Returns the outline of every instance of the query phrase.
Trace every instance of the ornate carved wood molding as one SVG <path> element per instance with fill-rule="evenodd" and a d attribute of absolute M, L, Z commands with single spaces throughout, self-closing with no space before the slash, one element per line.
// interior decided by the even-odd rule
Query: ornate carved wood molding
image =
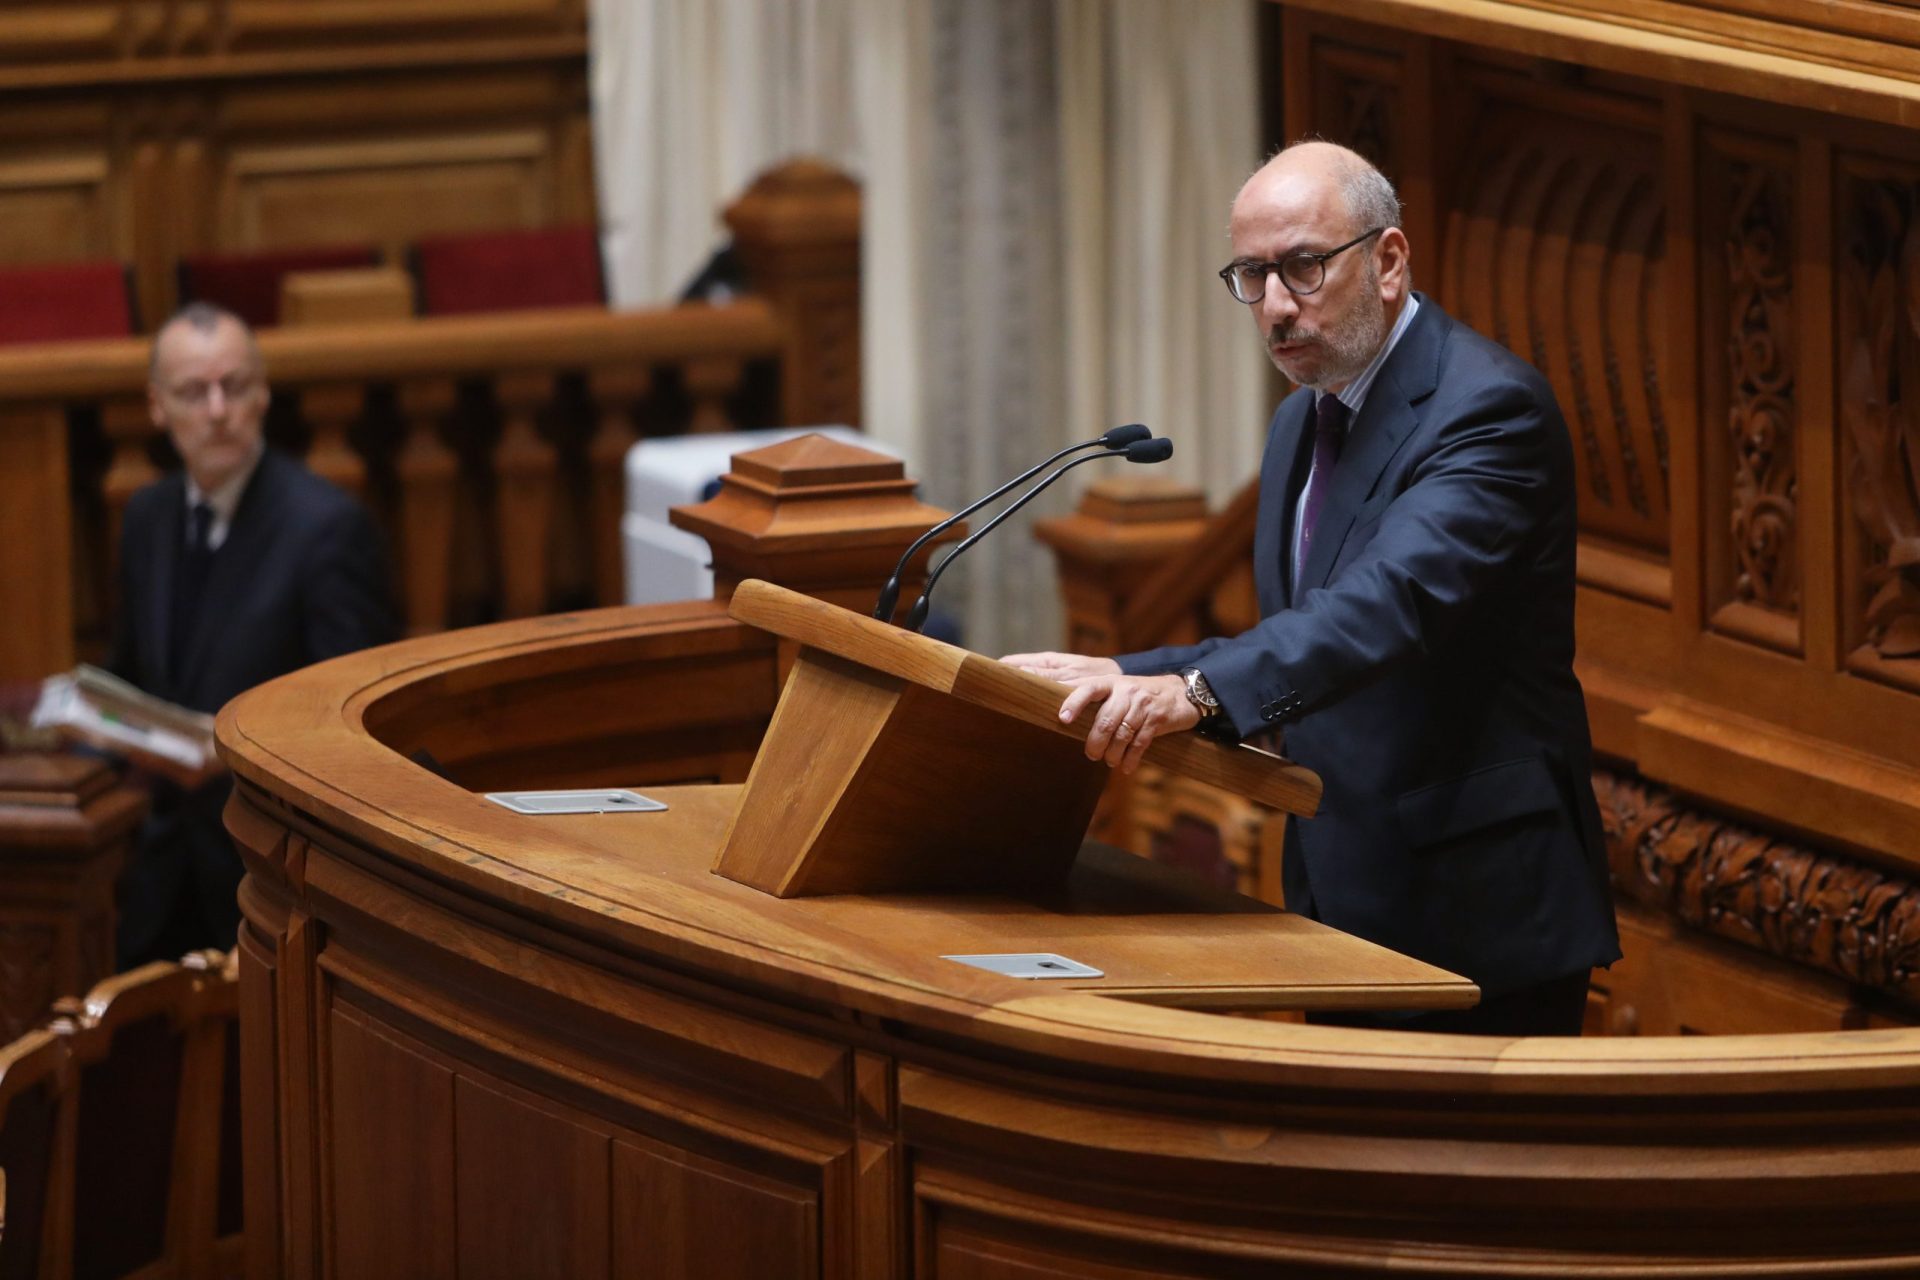
<path fill-rule="evenodd" d="M 1792 843 L 1693 808 L 1667 789 L 1627 776 L 1597 769 L 1594 775 L 1614 882 L 1623 893 L 1708 932 L 1912 1002 L 1920 1002 L 1920 884 L 1843 856 Z"/>

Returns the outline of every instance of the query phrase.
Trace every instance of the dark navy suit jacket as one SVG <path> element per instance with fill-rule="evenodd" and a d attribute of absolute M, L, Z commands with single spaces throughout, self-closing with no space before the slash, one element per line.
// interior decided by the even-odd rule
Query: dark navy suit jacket
<path fill-rule="evenodd" d="M 187 518 L 185 477 L 177 471 L 133 494 L 125 513 L 120 551 L 119 600 L 110 669 L 143 690 L 177 704 L 211 713 L 246 689 L 319 660 L 391 640 L 395 632 L 384 549 L 368 512 L 345 492 L 309 472 L 300 462 L 268 448 L 248 482 L 221 548 L 213 556 L 180 668 L 172 668 L 171 614 L 176 572 L 185 553 Z M 121 882 L 118 952 L 121 965 L 177 956 L 193 946 L 232 947 L 242 866 L 222 825 L 221 812 L 231 785 L 223 778 L 187 793 L 167 783 L 156 785 L 153 814 Z"/>
<path fill-rule="evenodd" d="M 1290 581 L 1292 511 L 1309 466 L 1313 394 L 1297 391 L 1275 411 L 1262 468 L 1254 563 L 1263 622 L 1241 636 L 1123 656 L 1122 670 L 1141 675 L 1198 666 L 1240 736 L 1282 728 L 1286 755 L 1320 772 L 1326 787 L 1319 816 L 1290 822 L 1282 877 L 1289 908 L 1474 979 L 1490 995 L 1610 963 L 1620 956 L 1591 772 L 1591 747 L 1583 696 L 1572 670 L 1576 527 L 1572 443 L 1549 386 L 1536 370 L 1425 300 L 1372 384 L 1333 476 L 1300 581 Z"/>
<path fill-rule="evenodd" d="M 226 539 L 211 562 L 196 620 L 188 634 L 184 667 L 171 675 L 171 615 L 176 569 L 185 553 L 186 479 L 177 471 L 133 494 L 124 515 L 120 561 L 120 596 L 111 669 L 148 693 L 210 714 L 244 690 L 313 662 L 391 640 L 394 628 L 384 550 L 366 509 L 343 491 L 309 472 L 301 463 L 271 448 L 266 449 L 238 504 Z"/>

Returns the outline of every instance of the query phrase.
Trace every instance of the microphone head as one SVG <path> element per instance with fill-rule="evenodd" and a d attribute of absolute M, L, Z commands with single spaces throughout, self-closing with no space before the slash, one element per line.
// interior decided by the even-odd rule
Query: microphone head
<path fill-rule="evenodd" d="M 1100 440 L 1101 445 L 1111 450 L 1119 450 L 1135 443 L 1149 439 L 1152 434 L 1151 429 L 1139 422 L 1113 428 L 1104 433 Z"/>
<path fill-rule="evenodd" d="M 1163 462 L 1171 457 L 1173 452 L 1173 443 L 1169 438 L 1161 437 L 1137 442 L 1127 446 L 1124 451 L 1126 459 L 1130 462 L 1148 464 Z"/>

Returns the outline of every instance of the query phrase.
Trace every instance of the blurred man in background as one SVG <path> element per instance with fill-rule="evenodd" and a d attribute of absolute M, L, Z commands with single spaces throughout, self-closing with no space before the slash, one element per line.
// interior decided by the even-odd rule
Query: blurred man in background
<path fill-rule="evenodd" d="M 210 714 L 243 690 L 308 664 L 390 640 L 395 634 L 384 551 L 372 521 L 359 502 L 264 442 L 263 423 L 270 400 L 266 371 L 252 334 L 238 316 L 197 302 L 177 313 L 155 335 L 148 390 L 152 420 L 171 440 L 184 466 L 133 495 L 125 513 L 119 561 L 119 599 L 110 669 L 151 695 Z M 224 776 L 193 787 L 156 781 L 152 816 L 121 882 L 117 953 L 121 968 L 203 947 L 232 947 L 239 917 L 235 897 L 243 868 L 220 820 L 231 782 Z"/>

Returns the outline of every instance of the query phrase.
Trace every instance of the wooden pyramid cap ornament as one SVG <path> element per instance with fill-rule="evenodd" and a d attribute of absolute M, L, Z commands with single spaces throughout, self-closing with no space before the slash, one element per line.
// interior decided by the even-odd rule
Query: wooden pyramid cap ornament
<path fill-rule="evenodd" d="M 767 578 L 853 608 L 869 607 L 910 543 L 948 514 L 920 501 L 899 459 L 822 435 L 808 434 L 735 455 L 716 496 L 704 503 L 670 509 L 670 523 L 705 538 L 712 550 L 717 598 L 725 598 L 746 578 Z M 916 558 L 915 574 L 921 575 L 934 546 L 965 536 L 964 522 L 945 532 Z"/>
<path fill-rule="evenodd" d="M 731 615 L 802 646 L 714 867 L 717 873 L 777 896 L 916 890 L 1023 891 L 1050 886 L 1066 878 L 1110 771 L 1082 754 L 1090 716 L 1062 725 L 1056 713 L 1069 687 L 763 581 L 746 581 L 733 594 Z M 1156 740 L 1145 758 L 1172 772 L 1223 787 L 1285 812 L 1308 815 L 1317 811 L 1322 785 L 1314 772 L 1252 747 L 1225 747 L 1189 733 Z"/>

